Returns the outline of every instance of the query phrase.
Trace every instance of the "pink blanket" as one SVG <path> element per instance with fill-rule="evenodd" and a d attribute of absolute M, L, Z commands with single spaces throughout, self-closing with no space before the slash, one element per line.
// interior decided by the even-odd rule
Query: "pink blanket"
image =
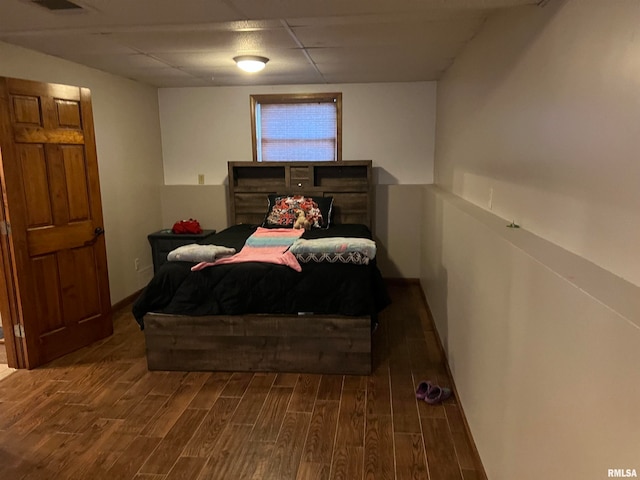
<path fill-rule="evenodd" d="M 288 228 L 280 229 L 270 229 L 259 227 L 247 240 L 243 248 L 237 254 L 227 257 L 221 258 L 213 262 L 201 262 L 191 268 L 193 272 L 207 267 L 219 265 L 247 262 L 257 262 L 278 264 L 285 265 L 300 273 L 301 267 L 297 259 L 289 250 L 294 241 L 299 238 L 305 231 L 301 229 L 292 229 Z"/>

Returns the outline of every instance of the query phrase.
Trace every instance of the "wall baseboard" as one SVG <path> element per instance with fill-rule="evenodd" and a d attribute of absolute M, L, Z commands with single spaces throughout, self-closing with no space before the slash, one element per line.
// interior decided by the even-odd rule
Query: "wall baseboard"
<path fill-rule="evenodd" d="M 119 301 L 112 305 L 112 312 L 116 312 L 124 308 L 129 306 L 141 293 L 143 289 L 140 289 L 123 299 Z"/>
<path fill-rule="evenodd" d="M 410 283 L 416 283 L 420 285 L 420 295 L 428 316 L 433 328 L 439 350 L 441 355 L 444 360 L 445 367 L 448 375 L 451 380 L 451 385 L 455 398 L 458 399 L 458 404 L 460 413 L 465 431 L 471 442 L 471 452 L 476 469 L 479 476 L 478 480 L 488 480 L 485 470 L 483 465 L 464 411 L 462 405 L 459 401 L 460 397 L 456 388 L 455 380 L 451 371 L 445 349 L 435 324 L 433 316 L 423 289 L 419 279 L 405 279 Z"/>

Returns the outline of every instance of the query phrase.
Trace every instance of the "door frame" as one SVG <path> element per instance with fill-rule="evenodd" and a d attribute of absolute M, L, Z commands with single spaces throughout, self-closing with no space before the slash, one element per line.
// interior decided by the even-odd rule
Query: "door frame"
<path fill-rule="evenodd" d="M 10 238 L 10 222 L 7 218 L 6 211 L 5 180 L 2 165 L 2 152 L 0 148 L 0 313 L 4 336 L 4 343 L 7 355 L 8 366 L 14 368 L 27 368 L 24 354 L 25 350 L 23 343 L 24 339 L 14 336 L 14 325 L 22 325 L 19 307 L 17 287 L 14 277 L 14 264 Z"/>

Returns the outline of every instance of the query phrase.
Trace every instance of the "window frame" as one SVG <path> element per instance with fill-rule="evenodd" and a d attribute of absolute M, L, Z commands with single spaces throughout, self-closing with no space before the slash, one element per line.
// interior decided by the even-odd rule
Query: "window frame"
<path fill-rule="evenodd" d="M 284 104 L 307 103 L 335 103 L 336 107 L 336 159 L 333 161 L 342 161 L 342 92 L 331 92 L 329 93 L 306 93 L 284 94 L 266 94 L 250 95 L 251 123 L 252 153 L 254 162 L 258 162 L 258 155 L 256 113 L 256 106 L 259 104 Z M 259 163 L 269 163 L 274 161 L 268 160 L 264 160 Z"/>

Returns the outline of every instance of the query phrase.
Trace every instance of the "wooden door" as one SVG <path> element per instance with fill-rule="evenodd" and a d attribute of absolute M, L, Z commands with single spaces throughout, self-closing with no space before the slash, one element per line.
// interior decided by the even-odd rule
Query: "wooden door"
<path fill-rule="evenodd" d="M 10 273 L 5 275 L 10 296 L 16 297 L 16 307 L 11 323 L 21 325 L 13 339 L 24 353 L 18 359 L 20 367 L 32 368 L 112 334 L 112 323 L 101 204 L 90 91 L 84 88 L 0 77 L 0 172 L 4 197 L 7 253 L 3 253 L 3 262 L 11 264 Z"/>

